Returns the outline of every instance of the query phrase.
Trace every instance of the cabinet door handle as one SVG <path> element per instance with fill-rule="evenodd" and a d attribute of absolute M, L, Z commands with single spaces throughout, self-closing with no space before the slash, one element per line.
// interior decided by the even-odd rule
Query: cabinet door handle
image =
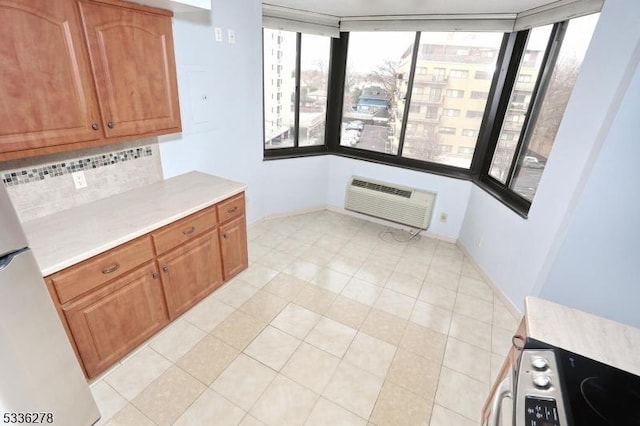
<path fill-rule="evenodd" d="M 104 274 L 108 274 L 112 273 L 116 271 L 120 268 L 121 264 L 117 263 L 111 267 L 103 269 L 102 272 Z"/>
<path fill-rule="evenodd" d="M 114 127 L 114 123 L 111 121 L 110 120 L 107 124 L 107 126 L 109 129 L 113 129 Z"/>
<path fill-rule="evenodd" d="M 228 239 L 228 234 L 226 233 L 224 233 L 223 236 L 224 239 Z"/>
<path fill-rule="evenodd" d="M 192 234 L 195 230 L 195 228 L 196 227 L 192 226 L 191 227 L 182 231 L 183 234 L 186 235 Z"/>
<path fill-rule="evenodd" d="M 163 266 L 165 267 L 162 267 L 163 272 L 167 273 L 169 272 L 169 268 L 167 266 Z"/>
<path fill-rule="evenodd" d="M 159 275 L 157 272 L 153 272 L 152 275 L 153 279 L 158 279 Z"/>
<path fill-rule="evenodd" d="M 99 125 L 97 123 L 93 123 L 91 127 L 92 129 L 96 131 L 99 130 Z"/>
<path fill-rule="evenodd" d="M 238 208 L 238 206 L 234 206 L 234 207 L 227 210 L 228 213 L 234 213 Z"/>

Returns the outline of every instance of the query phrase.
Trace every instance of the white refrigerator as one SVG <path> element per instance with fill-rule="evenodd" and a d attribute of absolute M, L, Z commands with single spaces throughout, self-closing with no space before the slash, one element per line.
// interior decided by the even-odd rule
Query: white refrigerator
<path fill-rule="evenodd" d="M 38 266 L 4 186 L 0 182 L 0 424 L 19 424 L 32 423 L 77 426 L 93 425 L 99 420 L 100 414 L 47 290 Z"/>

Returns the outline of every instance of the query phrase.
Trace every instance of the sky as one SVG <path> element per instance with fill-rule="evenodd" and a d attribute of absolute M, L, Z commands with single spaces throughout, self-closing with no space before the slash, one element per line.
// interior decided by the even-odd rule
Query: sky
<path fill-rule="evenodd" d="M 413 42 L 415 38 L 415 32 L 398 32 L 350 32 L 348 67 L 352 72 L 367 73 L 388 59 L 398 59 Z M 582 57 L 590 40 L 590 36 L 597 22 L 599 13 L 571 20 L 563 45 L 563 54 Z M 432 33 L 422 32 L 421 42 L 430 41 L 434 42 L 464 40 L 474 45 L 483 44 L 494 47 L 499 46 L 503 33 L 466 33 L 462 32 L 452 33 L 436 32 Z M 306 69 L 315 68 L 318 61 L 322 60 L 328 63 L 330 38 L 304 34 L 303 41 L 302 67 Z M 544 48 L 551 30 L 551 24 L 544 27 L 540 27 L 531 32 L 531 36 L 527 47 L 539 50 Z"/>

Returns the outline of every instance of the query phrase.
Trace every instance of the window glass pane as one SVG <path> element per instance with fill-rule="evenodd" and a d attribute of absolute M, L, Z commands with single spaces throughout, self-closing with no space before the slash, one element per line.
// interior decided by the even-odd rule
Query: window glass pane
<path fill-rule="evenodd" d="M 477 134 L 481 124 L 499 48 L 502 40 L 502 33 L 431 33 L 423 32 L 421 35 L 417 66 L 428 71 L 415 75 L 410 107 L 402 155 L 406 157 L 465 168 L 469 168 L 477 140 Z M 401 73 L 408 73 L 409 63 L 404 64 Z"/>
<path fill-rule="evenodd" d="M 263 55 L 264 73 L 264 109 L 265 145 L 266 149 L 289 147 L 294 146 L 295 135 L 294 110 L 296 51 L 296 32 L 264 29 Z"/>
<path fill-rule="evenodd" d="M 412 56 L 412 47 L 416 33 L 406 32 L 355 32 L 349 34 L 349 42 L 343 104 L 343 112 L 340 145 L 392 154 L 397 154 L 402 117 L 406 87 Z"/>
<path fill-rule="evenodd" d="M 511 165 L 515 154 L 525 116 L 529 106 L 534 85 L 541 70 L 542 62 L 553 26 L 549 25 L 536 28 L 531 30 L 520 65 L 502 126 L 497 146 L 493 156 L 489 174 L 502 183 L 506 183 Z"/>
<path fill-rule="evenodd" d="M 569 24 L 538 116 L 534 123 L 529 124 L 533 126 L 533 132 L 527 147 L 523 150 L 524 154 L 512 184 L 512 189 L 528 200 L 532 200 L 537 188 L 543 170 L 551 150 L 558 129 L 576 80 L 599 15 L 595 14 L 571 20 Z"/>
<path fill-rule="evenodd" d="M 299 146 L 320 145 L 324 144 L 327 98 L 330 45 L 330 37 L 302 34 L 301 43 L 300 103 L 299 116 Z"/>

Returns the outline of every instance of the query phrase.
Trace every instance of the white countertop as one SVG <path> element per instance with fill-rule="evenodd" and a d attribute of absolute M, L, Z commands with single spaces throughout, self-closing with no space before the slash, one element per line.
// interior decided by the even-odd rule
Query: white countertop
<path fill-rule="evenodd" d="M 244 184 L 199 172 L 191 172 L 179 176 L 47 216 L 23 223 L 23 227 L 43 275 L 47 276 L 129 241 L 241 192 L 247 188 Z"/>
<path fill-rule="evenodd" d="M 640 376 L 640 329 L 541 299 L 533 297 L 527 297 L 525 303 L 525 314 L 528 336 L 535 339 L 615 367 L 633 374 Z"/>

